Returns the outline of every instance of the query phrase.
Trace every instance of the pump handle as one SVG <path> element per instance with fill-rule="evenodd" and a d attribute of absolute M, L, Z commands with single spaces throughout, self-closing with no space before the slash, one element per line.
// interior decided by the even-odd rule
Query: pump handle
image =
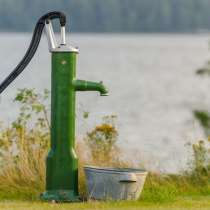
<path fill-rule="evenodd" d="M 43 24 L 45 24 L 45 21 L 50 20 L 57 19 L 57 17 L 60 21 L 60 23 L 61 27 L 65 26 L 66 22 L 66 18 L 65 14 L 64 14 L 61 12 L 53 11 L 55 12 L 50 12 L 44 15 L 39 19 L 38 23 Z"/>
<path fill-rule="evenodd" d="M 58 19 L 60 20 L 60 23 L 61 27 L 64 27 L 66 23 L 66 16 L 62 12 L 54 11 L 52 12 L 50 12 L 42 16 L 38 21 L 35 27 L 31 41 L 28 49 L 22 60 L 20 62 L 16 67 L 9 75 L 0 85 L 0 94 L 19 76 L 29 63 L 33 57 L 37 49 L 40 42 L 42 33 L 45 26 L 45 22 L 49 20 Z"/>

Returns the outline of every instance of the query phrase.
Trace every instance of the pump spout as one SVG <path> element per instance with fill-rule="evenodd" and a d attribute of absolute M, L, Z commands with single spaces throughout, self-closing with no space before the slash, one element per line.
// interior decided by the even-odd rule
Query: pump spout
<path fill-rule="evenodd" d="M 97 91 L 99 92 L 101 96 L 108 96 L 108 91 L 104 85 L 103 82 L 95 82 L 80 80 L 74 80 L 73 83 L 73 85 L 76 91 Z"/>

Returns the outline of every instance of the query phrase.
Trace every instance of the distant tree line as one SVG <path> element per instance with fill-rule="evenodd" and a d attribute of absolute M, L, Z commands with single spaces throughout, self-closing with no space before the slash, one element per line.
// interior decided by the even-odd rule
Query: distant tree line
<path fill-rule="evenodd" d="M 60 10 L 66 13 L 71 22 L 70 22 L 72 31 L 77 32 L 192 32 L 200 30 L 210 30 L 210 0 L 103 0 L 105 1 L 99 0 L 0 0 L 0 31 L 31 31 L 38 17 L 50 10 Z"/>

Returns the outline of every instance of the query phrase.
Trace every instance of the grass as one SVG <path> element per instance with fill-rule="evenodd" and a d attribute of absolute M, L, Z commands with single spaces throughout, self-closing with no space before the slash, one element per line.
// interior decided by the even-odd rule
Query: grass
<path fill-rule="evenodd" d="M 31 90 L 22 89 L 15 99 L 21 103 L 20 114 L 16 121 L 8 127 L 1 127 L 0 132 L 0 157 L 1 161 L 0 180 L 0 209 L 11 210 L 56 209 L 112 209 L 180 209 L 208 209 L 210 205 L 210 162 L 208 156 L 210 150 L 203 140 L 192 146 L 193 155 L 192 166 L 190 171 L 175 175 L 156 173 L 149 173 L 140 200 L 135 202 L 93 202 L 64 204 L 42 203 L 39 200 L 39 194 L 45 190 L 45 160 L 49 147 L 50 138 L 49 127 L 49 121 L 47 118 L 47 110 L 42 100 L 47 98 L 47 91 L 42 95 L 36 94 Z M 89 132 L 83 142 L 77 143 L 77 153 L 79 157 L 79 188 L 80 194 L 85 201 L 87 196 L 83 165 L 90 164 L 99 166 L 128 167 L 133 167 L 130 163 L 122 161 L 119 157 L 123 157 L 117 145 L 118 133 L 114 121 L 116 116 L 110 116 L 103 119 L 102 123 Z M 27 126 L 30 119 L 36 120 L 34 126 Z M 17 153 L 16 155 L 12 149 L 15 145 Z"/>
<path fill-rule="evenodd" d="M 52 210 L 50 209 L 57 210 L 91 210 L 98 209 L 119 210 L 117 209 L 124 210 L 133 210 L 137 209 L 146 210 L 152 210 L 156 209 L 161 210 L 166 210 L 173 209 L 171 210 L 197 209 L 201 209 L 203 210 L 210 209 L 210 196 L 197 196 L 195 197 L 180 197 L 175 200 L 175 201 L 167 203 L 161 203 L 155 202 L 151 203 L 151 202 L 140 201 L 130 202 L 132 201 L 110 202 L 97 202 L 93 201 L 89 202 L 75 203 L 57 204 L 51 203 L 33 202 L 13 201 L 8 201 L 0 202 L 0 209 L 5 210 Z"/>
<path fill-rule="evenodd" d="M 44 133 L 36 127 L 32 130 L 26 129 L 22 127 L 11 127 L 13 128 L 3 129 L 0 138 L 1 147 L 7 152 L 2 154 L 3 162 L 6 163 L 1 170 L 0 177 L 0 201 L 9 200 L 31 202 L 39 202 L 39 194 L 44 191 L 45 181 L 45 160 L 49 145 L 45 142 L 49 142 L 49 133 Z M 193 171 L 188 174 L 172 175 L 149 173 L 139 202 L 134 202 L 135 205 L 144 205 L 149 204 L 154 205 L 157 203 L 164 205 L 169 203 L 176 204 L 177 198 L 192 197 L 200 197 L 210 195 L 210 190 L 209 173 L 203 172 L 202 168 L 197 171 Z M 82 144 L 77 144 L 77 153 L 80 158 L 79 171 L 80 171 L 79 184 L 80 193 L 84 198 L 87 197 L 83 167 L 86 163 L 90 163 L 98 165 L 102 164 L 117 166 L 123 166 L 130 163 L 124 163 L 119 160 L 120 152 L 114 146 L 109 155 L 106 155 L 108 151 L 104 148 L 100 145 L 92 151 L 94 155 L 91 155 L 90 147 L 89 150 L 85 140 Z M 88 142 L 105 133 L 113 132 L 110 127 L 104 126 L 98 126 L 89 133 Z M 18 155 L 14 155 L 10 153 L 11 142 L 15 141 L 19 151 Z M 198 145 L 195 151 L 203 151 L 202 147 Z M 89 151 L 90 155 L 89 157 L 85 156 L 84 151 Z M 40 203 L 34 203 L 34 205 L 43 205 Z M 87 203 L 87 209 L 89 205 L 94 205 L 91 203 Z M 101 161 L 96 161 L 100 154 L 102 154 L 98 159 Z M 98 132 L 103 132 L 98 136 Z M 112 158 L 113 154 L 116 159 Z M 103 153 L 99 153 L 102 149 Z M 92 148 L 91 144 L 88 145 Z M 97 139 L 93 141 L 99 141 Z M 127 205 L 124 202 L 123 205 Z"/>

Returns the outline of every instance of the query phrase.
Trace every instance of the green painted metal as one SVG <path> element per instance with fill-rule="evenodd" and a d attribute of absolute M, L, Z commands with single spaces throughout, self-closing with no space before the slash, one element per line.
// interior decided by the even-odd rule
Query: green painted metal
<path fill-rule="evenodd" d="M 98 83 L 80 80 L 76 80 L 76 62 L 77 52 L 52 52 L 52 71 L 51 78 L 52 76 L 51 95 L 51 148 L 47 157 L 46 174 L 46 192 L 42 193 L 41 198 L 44 200 L 67 201 L 79 201 L 78 182 L 78 159 L 75 150 L 75 107 L 76 91 L 97 91 L 101 93 L 101 95 L 107 95 L 107 91 L 102 82 Z"/>
<path fill-rule="evenodd" d="M 104 87 L 102 82 L 97 83 L 95 82 L 86 81 L 82 80 L 73 80 L 73 84 L 75 88 L 76 91 L 99 91 L 101 96 L 107 96 L 108 94 L 108 92 L 105 87 Z"/>

